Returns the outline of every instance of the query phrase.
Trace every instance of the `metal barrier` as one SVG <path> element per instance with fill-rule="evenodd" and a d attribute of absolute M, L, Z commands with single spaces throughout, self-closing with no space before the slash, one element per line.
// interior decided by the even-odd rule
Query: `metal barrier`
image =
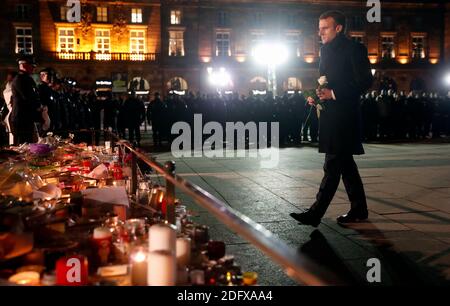
<path fill-rule="evenodd" d="M 262 226 L 224 203 L 198 186 L 190 182 L 175 174 L 175 163 L 171 161 L 166 162 L 164 166 L 135 149 L 128 141 L 119 139 L 114 135 L 117 144 L 121 145 L 128 149 L 132 154 L 132 193 L 135 193 L 137 188 L 137 157 L 165 178 L 166 183 L 167 201 L 166 221 L 175 224 L 175 188 L 179 189 L 191 197 L 198 204 L 207 210 L 230 229 L 257 247 L 283 268 L 286 274 L 301 284 L 308 285 L 340 285 L 345 284 L 334 273 L 317 264 L 295 250 Z"/>

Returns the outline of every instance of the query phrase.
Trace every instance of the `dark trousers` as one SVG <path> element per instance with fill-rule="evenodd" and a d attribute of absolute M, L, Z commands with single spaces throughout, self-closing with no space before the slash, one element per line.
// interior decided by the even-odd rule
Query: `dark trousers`
<path fill-rule="evenodd" d="M 324 176 L 321 183 L 319 191 L 316 196 L 316 201 L 309 210 L 318 217 L 322 218 L 326 211 L 334 196 L 339 184 L 341 176 L 349 199 L 351 203 L 351 211 L 355 213 L 367 213 L 367 207 L 366 198 L 362 181 L 356 164 L 353 158 L 353 155 L 338 155 L 326 154 L 324 166 Z"/>
<path fill-rule="evenodd" d="M 139 147 L 141 139 L 140 126 L 139 124 L 136 125 L 130 126 L 128 127 L 129 133 L 129 140 L 132 144 L 135 139 Z"/>

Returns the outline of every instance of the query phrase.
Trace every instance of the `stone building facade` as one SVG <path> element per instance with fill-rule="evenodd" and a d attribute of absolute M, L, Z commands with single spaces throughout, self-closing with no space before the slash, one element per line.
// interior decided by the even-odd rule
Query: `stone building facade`
<path fill-rule="evenodd" d="M 279 42 L 286 46 L 289 51 L 285 62 L 276 67 L 276 75 L 278 92 L 316 87 L 320 42 L 317 34 L 318 16 L 326 10 L 338 9 L 347 15 L 347 34 L 367 46 L 376 79 L 375 89 L 384 77 L 391 77 L 395 82 L 399 90 L 408 90 L 412 87 L 424 87 L 430 90 L 440 89 L 450 58 L 450 5 L 442 1 L 381 1 L 381 23 L 369 23 L 366 19 L 367 8 L 366 1 L 259 0 L 131 0 L 117 1 L 81 0 L 81 22 L 72 24 L 66 20 L 66 0 L 4 0 L 0 5 L 0 23 L 3 33 L 0 37 L 0 77 L 4 77 L 6 69 L 15 69 L 16 52 L 26 52 L 35 54 L 41 68 L 50 66 L 56 69 L 60 75 L 73 77 L 84 87 L 94 87 L 96 80 L 112 79 L 119 75 L 127 80 L 127 84 L 131 84 L 133 79 L 144 79 L 146 84 L 144 89 L 166 93 L 170 89 L 209 92 L 219 89 L 247 94 L 251 90 L 264 90 L 267 83 L 267 66 L 255 61 L 255 47 L 263 43 L 269 47 Z M 229 80 L 219 88 L 209 82 L 210 74 L 225 72 Z"/>

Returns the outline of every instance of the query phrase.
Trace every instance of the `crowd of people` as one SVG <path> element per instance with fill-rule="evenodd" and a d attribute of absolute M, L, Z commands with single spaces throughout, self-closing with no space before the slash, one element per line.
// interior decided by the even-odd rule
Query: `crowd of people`
<path fill-rule="evenodd" d="M 316 142 L 320 136 L 318 132 L 319 120 L 315 107 L 306 102 L 305 95 L 300 92 L 274 97 L 270 92 L 265 95 L 256 95 L 240 96 L 236 94 L 226 95 L 205 95 L 189 93 L 185 96 L 169 95 L 162 99 L 157 93 L 147 109 L 147 118 L 152 127 L 154 144 L 160 144 L 164 139 L 168 140 L 177 135 L 171 135 L 170 130 L 173 123 L 179 121 L 184 121 L 190 123 L 192 129 L 194 114 L 203 114 L 203 122 L 214 121 L 222 123 L 223 127 L 225 122 L 280 122 L 280 132 L 279 141 L 280 145 L 296 145 L 302 142 Z M 391 90 L 371 91 L 361 97 L 360 102 L 364 141 L 395 140 L 414 140 L 428 138 L 437 138 L 450 135 L 450 97 L 439 95 L 433 92 L 419 92 L 414 91 L 407 94 Z"/>
<path fill-rule="evenodd" d="M 91 142 L 94 134 L 95 140 L 98 144 L 101 129 L 108 129 L 138 145 L 141 141 L 141 127 L 145 120 L 152 128 L 153 142 L 157 147 L 170 142 L 177 136 L 170 133 L 173 123 L 180 121 L 187 122 L 193 131 L 194 114 L 202 114 L 202 123 L 213 121 L 221 123 L 225 129 L 225 122 L 279 122 L 279 142 L 280 146 L 297 145 L 303 142 L 317 142 L 319 135 L 319 121 L 316 109 L 306 101 L 305 93 L 297 92 L 274 97 L 270 92 L 264 95 L 254 95 L 251 91 L 248 96 L 234 94 L 194 94 L 188 91 L 185 95 L 169 94 L 162 98 L 158 92 L 152 96 L 138 97 L 132 92 L 112 95 L 111 91 L 82 90 L 76 86 L 76 82 L 69 78 L 59 78 L 53 69 L 47 68 L 39 72 L 40 84 L 36 87 L 23 66 L 19 73 L 13 72 L 8 73 L 1 104 L 2 128 L 0 133 L 2 145 L 35 141 L 37 137 L 43 136 L 49 132 L 63 136 L 72 133 L 81 141 Z M 390 90 L 382 90 L 368 93 L 362 96 L 360 101 L 364 141 L 389 140 L 413 140 L 427 138 L 436 138 L 450 135 L 450 97 L 427 92 L 414 91 L 407 94 Z M 26 60 L 21 63 L 28 65 Z"/>
<path fill-rule="evenodd" d="M 92 142 L 92 137 L 97 144 L 100 137 L 101 129 L 110 129 L 124 136 L 124 131 L 128 129 L 128 138 L 132 141 L 140 142 L 140 127 L 145 119 L 145 108 L 143 100 L 136 97 L 134 93 L 125 93 L 119 96 L 113 97 L 111 91 L 81 90 L 73 79 L 58 77 L 55 71 L 50 67 L 39 71 L 40 82 L 38 86 L 31 77 L 34 67 L 33 59 L 24 57 L 19 63 L 19 72 L 12 71 L 8 72 L 0 105 L 3 124 L 0 133 L 1 145 L 16 144 L 36 141 L 50 132 L 65 137 L 69 134 L 74 134 L 78 141 Z"/>

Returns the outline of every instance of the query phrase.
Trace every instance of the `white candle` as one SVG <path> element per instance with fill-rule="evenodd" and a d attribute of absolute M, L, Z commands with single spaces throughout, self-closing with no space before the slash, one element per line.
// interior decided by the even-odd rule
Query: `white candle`
<path fill-rule="evenodd" d="M 170 252 L 175 255 L 176 242 L 176 230 L 173 225 L 165 224 L 156 224 L 151 226 L 149 230 L 149 252 L 155 251 L 159 251 L 161 250 Z"/>
<path fill-rule="evenodd" d="M 130 257 L 131 257 L 131 274 L 132 284 L 134 285 L 143 286 L 147 285 L 147 272 L 148 268 L 147 261 L 147 251 L 142 248 L 143 249 L 138 249 L 133 252 Z"/>
<path fill-rule="evenodd" d="M 184 267 L 188 265 L 190 261 L 191 253 L 191 239 L 187 237 L 178 237 L 176 241 L 176 253 L 177 263 L 179 267 Z"/>
<path fill-rule="evenodd" d="M 149 286 L 173 286 L 176 284 L 177 272 L 176 263 L 176 259 L 173 253 L 166 251 L 154 251 L 149 253 L 148 258 L 148 265 L 147 282 Z"/>

